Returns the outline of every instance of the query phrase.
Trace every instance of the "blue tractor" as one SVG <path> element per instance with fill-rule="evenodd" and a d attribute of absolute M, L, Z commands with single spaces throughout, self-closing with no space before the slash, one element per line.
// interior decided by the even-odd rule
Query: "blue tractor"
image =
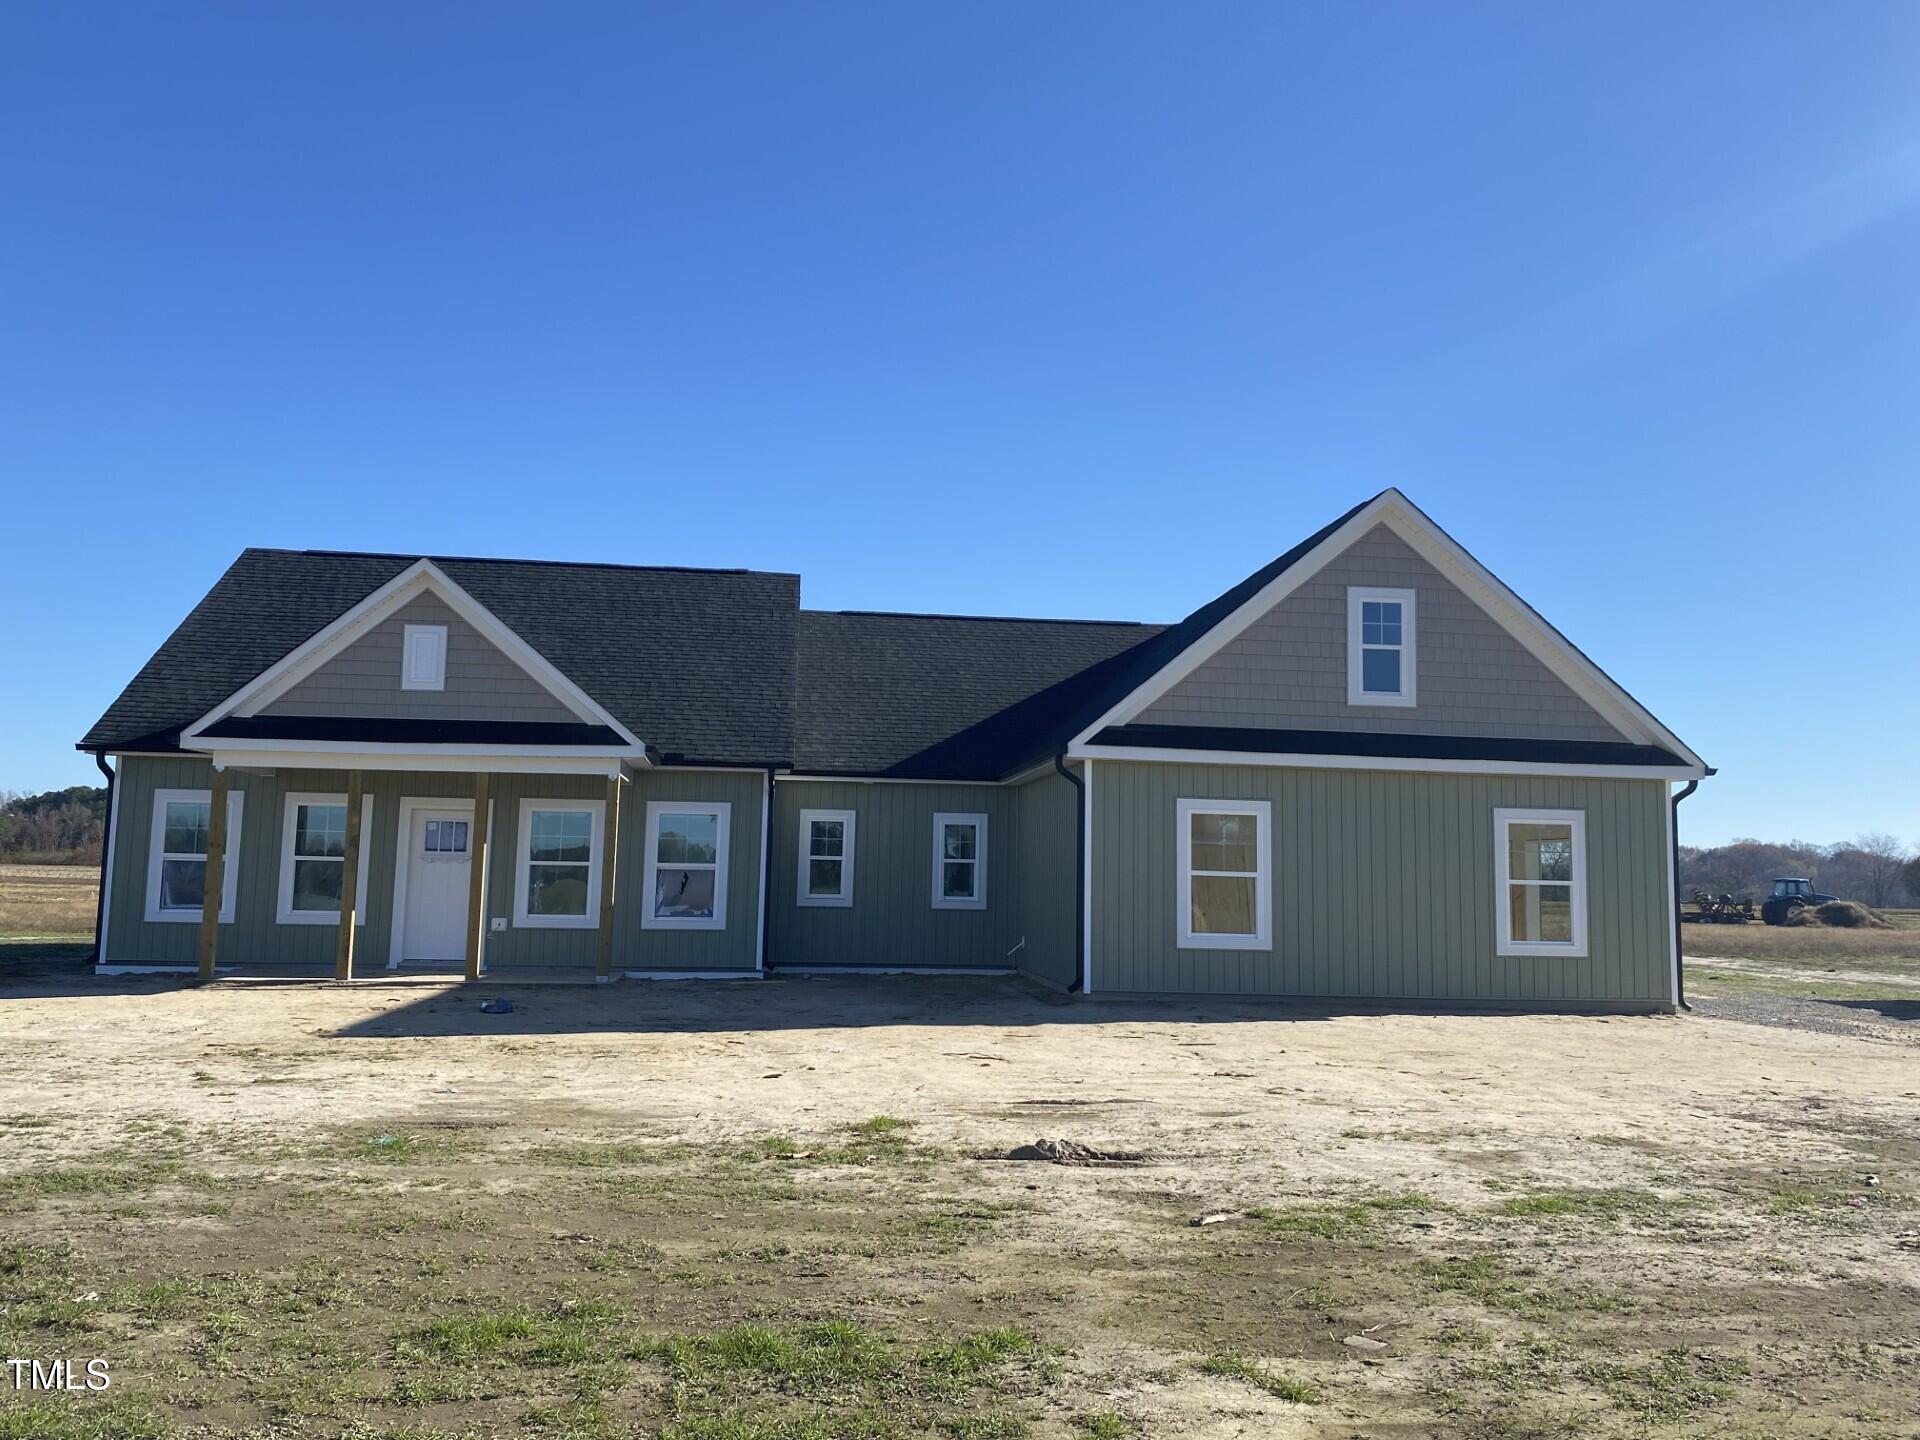
<path fill-rule="evenodd" d="M 1795 912 L 1802 908 L 1833 902 L 1838 897 L 1814 891 L 1810 879 L 1803 877 L 1784 877 L 1774 879 L 1772 891 L 1761 906 L 1761 917 L 1767 925 L 1782 925 Z"/>

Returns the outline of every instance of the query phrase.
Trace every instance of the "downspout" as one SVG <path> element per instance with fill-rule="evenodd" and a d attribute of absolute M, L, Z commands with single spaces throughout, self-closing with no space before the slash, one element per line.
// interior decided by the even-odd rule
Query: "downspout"
<path fill-rule="evenodd" d="M 112 825 L 114 810 L 115 771 L 107 763 L 104 754 L 95 751 L 96 764 L 106 780 L 105 816 L 103 824 L 101 871 L 96 913 L 96 943 L 95 964 L 106 964 L 103 941 L 109 885 L 108 869 L 112 853 Z"/>
<path fill-rule="evenodd" d="M 1678 805 L 1698 788 L 1699 780 L 1695 777 L 1671 797 L 1673 850 L 1671 857 L 1673 880 L 1674 910 L 1672 921 L 1674 931 L 1676 1000 L 1679 1008 L 1690 1012 L 1692 1008 L 1684 997 L 1684 955 L 1682 945 L 1683 929 L 1681 917 Z"/>
<path fill-rule="evenodd" d="M 1075 929 L 1075 978 L 1068 987 L 1068 993 L 1077 993 L 1083 990 L 1086 980 L 1085 926 L 1087 918 L 1084 911 L 1088 836 L 1084 800 L 1084 782 L 1065 763 L 1065 753 L 1054 756 L 1054 769 L 1076 789 L 1076 863 L 1074 897 Z"/>

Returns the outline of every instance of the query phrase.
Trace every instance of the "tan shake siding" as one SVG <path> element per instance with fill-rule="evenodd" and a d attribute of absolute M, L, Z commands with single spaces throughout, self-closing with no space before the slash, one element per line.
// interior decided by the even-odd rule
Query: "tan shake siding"
<path fill-rule="evenodd" d="M 1385 526 L 1377 526 L 1136 718 L 1139 723 L 1495 737 L 1524 737 L 1617 742 L 1625 738 L 1476 605 Z M 1360 707 L 1347 704 L 1347 587 L 1411 588 L 1417 591 L 1417 706 L 1410 708 Z"/>
<path fill-rule="evenodd" d="M 1104 762 L 1095 765 L 1093 983 L 1095 993 L 1148 992 L 1562 1007 L 1659 1008 L 1671 1003 L 1671 912 L 1667 893 L 1666 788 L 1664 782 Z M 1176 932 L 1179 897 L 1176 803 L 1181 798 L 1269 800 L 1272 807 L 1272 950 L 1179 949 Z M 1589 947 L 1585 957 L 1502 957 L 1495 954 L 1495 807 L 1578 809 L 1586 816 Z"/>
<path fill-rule="evenodd" d="M 578 718 L 521 668 L 446 606 L 437 596 L 424 595 L 412 601 L 259 712 L 268 716 L 577 722 Z M 448 632 L 445 688 L 441 690 L 402 690 L 400 682 L 405 625 L 446 625 Z"/>

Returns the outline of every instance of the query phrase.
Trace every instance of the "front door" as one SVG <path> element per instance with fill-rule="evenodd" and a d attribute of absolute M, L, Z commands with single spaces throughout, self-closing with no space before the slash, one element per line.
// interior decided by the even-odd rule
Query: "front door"
<path fill-rule="evenodd" d="M 471 809 L 418 809 L 411 811 L 401 958 L 410 961 L 456 961 L 464 959 L 470 871 Z"/>

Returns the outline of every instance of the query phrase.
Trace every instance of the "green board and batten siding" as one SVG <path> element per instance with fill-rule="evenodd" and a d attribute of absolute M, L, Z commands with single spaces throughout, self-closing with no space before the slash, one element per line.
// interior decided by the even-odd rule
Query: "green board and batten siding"
<path fill-rule="evenodd" d="M 644 771 L 627 784 L 622 799 L 615 965 L 622 969 L 754 970 L 758 940 L 762 771 Z M 235 919 L 221 927 L 219 959 L 222 966 L 331 966 L 337 927 L 278 924 L 277 907 L 285 797 L 296 792 L 342 793 L 344 771 L 234 772 L 232 787 L 244 797 L 238 848 L 228 859 L 238 866 Z M 208 789 L 212 771 L 205 760 L 190 758 L 128 756 L 120 761 L 107 960 L 114 964 L 191 965 L 196 957 L 198 924 L 145 921 L 153 797 L 157 789 Z M 653 799 L 731 802 L 728 923 L 723 931 L 641 930 L 645 809 Z M 507 919 L 507 930 L 486 936 L 486 962 L 490 970 L 593 966 L 598 930 L 517 928 L 512 923 L 520 803 L 527 798 L 603 800 L 606 781 L 593 777 L 496 773 L 490 783 L 494 819 L 487 891 L 488 915 Z M 356 945 L 356 969 L 366 974 L 389 961 L 400 801 L 412 797 L 472 801 L 472 776 L 453 772 L 366 772 L 366 787 L 374 802 L 363 922 Z"/>
<path fill-rule="evenodd" d="M 1672 912 L 1667 887 L 1667 788 L 1664 782 L 1101 761 L 1094 766 L 1092 984 L 1096 993 L 1150 992 L 1537 1006 L 1656 1007 L 1672 1003 Z M 1175 937 L 1179 898 L 1176 802 L 1183 797 L 1272 801 L 1272 951 L 1178 949 Z M 1573 808 L 1586 812 L 1589 947 L 1581 958 L 1499 957 L 1495 950 L 1494 808 Z"/>
<path fill-rule="evenodd" d="M 769 959 L 772 965 L 1018 969 L 1059 987 L 1074 975 L 1076 790 L 1054 774 L 1013 787 L 780 779 L 775 792 Z M 850 907 L 797 905 L 800 812 L 804 809 L 851 810 L 856 814 L 853 901 Z M 933 816 L 943 811 L 988 816 L 986 909 L 936 909 L 932 903 Z"/>

